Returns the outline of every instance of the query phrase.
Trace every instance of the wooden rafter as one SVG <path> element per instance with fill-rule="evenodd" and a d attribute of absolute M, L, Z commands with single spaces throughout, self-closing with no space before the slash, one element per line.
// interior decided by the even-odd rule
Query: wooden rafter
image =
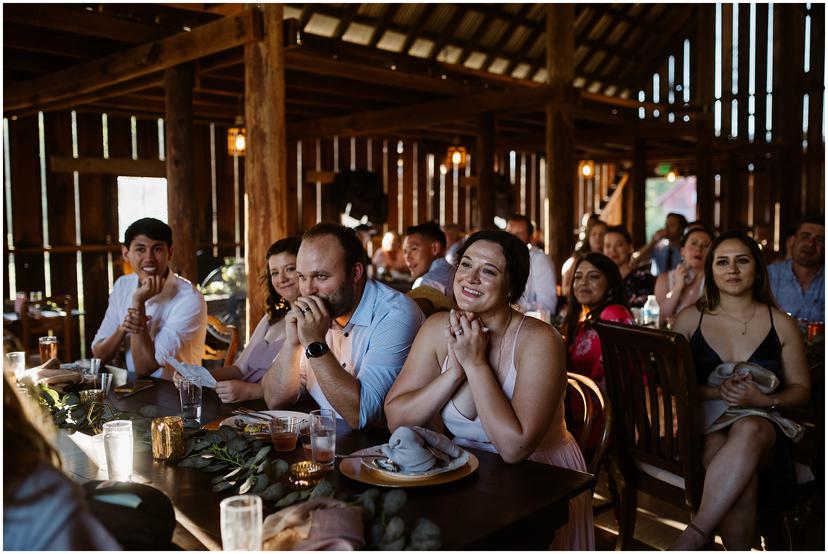
<path fill-rule="evenodd" d="M 360 7 L 360 3 L 355 3 L 350 5 L 348 9 L 342 17 L 336 27 L 333 35 L 333 39 L 340 40 L 347 30 L 357 13 Z"/>
<path fill-rule="evenodd" d="M 503 49 L 508 42 L 519 25 L 521 25 L 520 21 L 525 18 L 526 15 L 532 7 L 532 4 L 523 4 L 520 8 L 516 17 L 511 19 L 506 29 L 487 55 L 481 67 L 486 70 L 488 70 L 499 52 L 503 52 Z M 501 54 L 505 57 L 505 53 Z"/>
<path fill-rule="evenodd" d="M 459 65 L 463 65 L 474 50 L 480 43 L 483 37 L 493 22 L 500 14 L 501 9 L 496 11 L 491 11 L 485 14 L 483 19 L 477 27 L 472 37 L 468 40 L 463 48 L 459 57 L 456 62 Z"/>
<path fill-rule="evenodd" d="M 639 59 L 637 64 L 638 70 L 635 74 L 635 79 L 638 82 L 655 72 L 655 66 L 659 65 L 664 62 L 666 55 L 665 47 L 676 39 L 676 34 L 682 30 L 696 10 L 695 6 L 689 5 L 684 5 L 680 6 L 676 6 L 676 10 L 682 10 L 671 18 L 660 35 L 650 35 L 644 50 L 645 56 L 641 59 Z"/>
<path fill-rule="evenodd" d="M 440 38 L 434 43 L 427 59 L 434 61 L 445 46 L 452 37 L 453 33 L 465 15 L 465 13 L 461 7 L 455 4 L 454 8 L 454 12 L 441 31 Z"/>
<path fill-rule="evenodd" d="M 516 49 L 517 51 L 524 50 L 529 50 L 532 46 L 545 31 L 545 27 L 539 26 L 532 30 L 527 39 Z M 511 75 L 517 66 L 519 62 L 517 58 L 513 57 L 506 69 L 504 73 L 507 75 Z M 536 71 L 539 66 L 546 62 L 535 60 L 532 65 Z M 526 76 L 529 77 L 534 73 L 530 68 L 530 72 Z"/>
<path fill-rule="evenodd" d="M 261 33 L 261 22 L 257 10 L 248 10 L 238 15 L 226 17 L 163 40 L 147 44 L 97 60 L 63 70 L 22 83 L 11 84 L 5 87 L 4 107 L 8 111 L 55 102 L 88 93 L 160 71 L 226 49 L 257 40 Z"/>

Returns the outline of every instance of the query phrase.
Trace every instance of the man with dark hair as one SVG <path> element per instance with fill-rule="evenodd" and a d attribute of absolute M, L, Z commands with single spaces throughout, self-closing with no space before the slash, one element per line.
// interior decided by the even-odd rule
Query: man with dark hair
<path fill-rule="evenodd" d="M 300 295 L 285 318 L 286 338 L 279 356 L 262 380 L 265 399 L 270 409 L 289 407 L 297 401 L 302 390 L 306 390 L 322 408 L 332 409 L 353 428 L 362 428 L 369 424 L 382 424 L 384 399 L 402 367 L 415 336 L 425 318 L 414 302 L 397 291 L 366 277 L 366 253 L 353 230 L 338 224 L 319 223 L 304 234 L 296 262 L 296 272 L 299 278 Z"/>
<path fill-rule="evenodd" d="M 530 271 L 525 290 L 520 299 L 511 299 L 512 304 L 517 303 L 524 312 L 532 312 L 541 314 L 541 319 L 548 321 L 555 315 L 557 306 L 556 273 L 554 262 L 541 250 L 534 247 L 530 242 L 534 229 L 532 221 L 526 216 L 522 214 L 512 214 L 507 223 L 506 231 L 516 236 L 526 244 L 530 255 Z"/>
<path fill-rule="evenodd" d="M 403 254 L 411 275 L 415 279 L 411 290 L 407 295 L 414 300 L 427 316 L 439 310 L 447 310 L 452 308 L 451 304 L 453 273 L 453 268 L 445 259 L 446 236 L 437 223 L 425 223 L 419 225 L 408 227 L 403 243 Z"/>
<path fill-rule="evenodd" d="M 466 237 L 460 226 L 455 223 L 446 223 L 441 228 L 446 238 L 446 252 L 445 257 L 449 264 L 453 266 L 457 264 L 457 252 L 464 242 Z"/>
<path fill-rule="evenodd" d="M 681 261 L 680 248 L 680 241 L 688 224 L 687 218 L 682 214 L 671 212 L 665 217 L 665 227 L 655 232 L 649 243 L 633 254 L 636 267 L 640 267 L 650 257 L 652 275 L 656 275 L 675 269 Z"/>
<path fill-rule="evenodd" d="M 795 237 L 791 252 L 791 258 L 768 266 L 770 285 L 779 307 L 795 318 L 810 321 L 824 321 L 825 300 L 824 263 L 824 218 L 816 216 L 809 216 L 802 219 L 796 229 Z"/>
<path fill-rule="evenodd" d="M 122 255 L 134 272 L 119 278 L 114 284 L 105 317 L 92 342 L 92 353 L 105 363 L 117 355 L 122 346 L 126 349 L 126 363 L 128 371 L 139 377 L 151 376 L 172 379 L 173 369 L 165 368 L 167 357 L 172 356 L 185 363 L 200 365 L 204 352 L 207 318 L 206 301 L 194 285 L 170 270 L 169 263 L 172 257 L 172 230 L 168 225 L 154 218 L 143 218 L 132 223 L 125 232 Z"/>

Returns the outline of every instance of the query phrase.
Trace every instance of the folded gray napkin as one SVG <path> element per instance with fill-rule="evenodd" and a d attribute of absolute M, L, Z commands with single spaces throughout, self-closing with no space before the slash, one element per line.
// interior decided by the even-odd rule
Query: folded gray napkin
<path fill-rule="evenodd" d="M 381 447 L 382 454 L 393 461 L 403 472 L 423 472 L 431 469 L 437 464 L 438 459 L 448 462 L 461 455 L 462 450 L 445 436 L 441 434 L 418 426 L 397 428 L 391 436 L 388 443 Z"/>

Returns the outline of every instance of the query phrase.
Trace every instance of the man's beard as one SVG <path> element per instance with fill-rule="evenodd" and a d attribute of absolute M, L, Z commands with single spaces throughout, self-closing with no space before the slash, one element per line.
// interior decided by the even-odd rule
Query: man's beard
<path fill-rule="evenodd" d="M 355 291 L 353 287 L 346 283 L 330 297 L 320 297 L 325 305 L 331 317 L 336 318 L 348 313 L 352 309 L 355 297 Z"/>

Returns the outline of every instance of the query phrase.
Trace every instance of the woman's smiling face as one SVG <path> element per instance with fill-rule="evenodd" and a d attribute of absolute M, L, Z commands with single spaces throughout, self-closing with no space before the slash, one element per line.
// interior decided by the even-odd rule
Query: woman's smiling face
<path fill-rule="evenodd" d="M 574 291 L 575 297 L 580 304 L 592 309 L 599 305 L 604 299 L 607 293 L 608 285 L 608 281 L 605 275 L 601 271 L 588 261 L 584 260 L 577 266 L 573 276 L 573 282 L 572 286 Z"/>
<path fill-rule="evenodd" d="M 478 313 L 507 303 L 506 296 L 507 283 L 506 260 L 501 246 L 496 243 L 485 240 L 478 240 L 468 247 L 459 262 L 454 281 L 454 294 L 459 309 Z"/>

